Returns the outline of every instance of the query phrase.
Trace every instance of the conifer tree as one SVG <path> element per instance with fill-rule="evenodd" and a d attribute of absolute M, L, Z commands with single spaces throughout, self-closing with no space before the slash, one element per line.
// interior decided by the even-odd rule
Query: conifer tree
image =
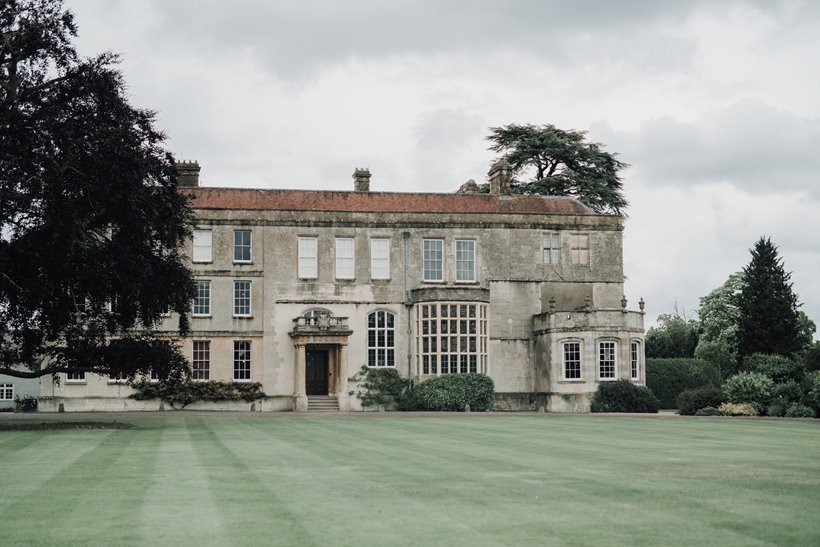
<path fill-rule="evenodd" d="M 797 297 L 792 290 L 791 273 L 785 271 L 782 260 L 778 255 L 777 247 L 768 238 L 760 237 L 751 251 L 752 259 L 744 269 L 745 282 L 737 302 L 739 311 L 738 330 L 738 347 L 740 356 L 747 356 L 755 353 L 776 354 L 789 356 L 802 349 L 799 329 Z"/>

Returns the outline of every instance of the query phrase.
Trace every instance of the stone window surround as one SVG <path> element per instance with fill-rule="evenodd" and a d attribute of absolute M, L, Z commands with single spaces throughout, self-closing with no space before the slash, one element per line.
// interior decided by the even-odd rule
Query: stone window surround
<path fill-rule="evenodd" d="M 474 301 L 426 301 L 415 304 L 415 310 L 416 376 L 437 376 L 442 374 L 475 372 L 487 373 L 489 337 L 489 306 L 486 302 Z M 457 371 L 453 372 L 452 367 L 458 367 Z M 453 306 L 457 314 L 452 315 Z M 469 311 L 473 311 L 474 315 L 470 316 Z M 446 350 L 444 341 L 448 342 Z M 447 307 L 446 313 L 442 310 Z"/>
<path fill-rule="evenodd" d="M 599 382 L 614 381 L 618 379 L 618 373 L 619 361 L 618 356 L 620 340 L 613 338 L 601 338 L 596 341 L 596 377 Z M 612 344 L 611 349 L 611 359 L 602 360 L 604 344 Z M 602 376 L 602 365 L 611 361 L 611 365 L 607 365 L 607 373 L 611 367 L 612 376 Z"/>

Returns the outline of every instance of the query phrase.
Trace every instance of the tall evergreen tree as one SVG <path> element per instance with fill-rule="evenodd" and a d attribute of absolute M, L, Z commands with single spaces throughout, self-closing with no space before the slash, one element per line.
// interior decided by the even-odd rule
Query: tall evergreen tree
<path fill-rule="evenodd" d="M 752 260 L 744 269 L 745 282 L 737 301 L 739 311 L 738 330 L 738 349 L 741 357 L 757 353 L 791 355 L 802 349 L 797 309 L 799 305 L 790 281 L 791 273 L 785 271 L 782 260 L 778 255 L 777 247 L 767 238 L 760 237 L 751 251 Z"/>

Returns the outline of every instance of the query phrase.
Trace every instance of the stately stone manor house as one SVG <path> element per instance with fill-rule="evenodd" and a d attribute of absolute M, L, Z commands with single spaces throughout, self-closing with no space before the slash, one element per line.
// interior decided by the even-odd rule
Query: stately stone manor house
<path fill-rule="evenodd" d="M 192 305 L 192 336 L 181 341 L 195 379 L 261 383 L 269 398 L 254 405 L 255 410 L 307 410 L 329 405 L 344 411 L 361 409 L 351 377 L 363 366 L 395 368 L 401 375 L 421 381 L 439 375 L 484 372 L 494 379 L 499 408 L 539 408 L 560 412 L 588 411 L 590 396 L 601 382 L 624 378 L 644 383 L 643 311 L 629 311 L 623 291 L 622 217 L 597 214 L 572 198 L 510 195 L 510 166 L 502 161 L 490 170 L 491 193 L 394 193 L 370 191 L 370 170 L 356 169 L 353 191 L 313 191 L 199 187 L 199 164 L 180 163 L 180 184 L 191 197 L 196 223 L 189 251 L 198 293 Z M 115 379 L 79 375 L 42 386 L 43 409 L 63 404 L 66 410 L 156 408 L 157 404 L 128 400 L 131 389 Z M 177 319 L 169 316 L 159 330 L 173 338 Z"/>

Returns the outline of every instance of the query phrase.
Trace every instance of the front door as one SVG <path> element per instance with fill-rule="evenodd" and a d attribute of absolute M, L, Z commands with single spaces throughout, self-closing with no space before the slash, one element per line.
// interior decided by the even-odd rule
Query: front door
<path fill-rule="evenodd" d="M 328 350 L 306 350 L 306 395 L 328 395 Z"/>

